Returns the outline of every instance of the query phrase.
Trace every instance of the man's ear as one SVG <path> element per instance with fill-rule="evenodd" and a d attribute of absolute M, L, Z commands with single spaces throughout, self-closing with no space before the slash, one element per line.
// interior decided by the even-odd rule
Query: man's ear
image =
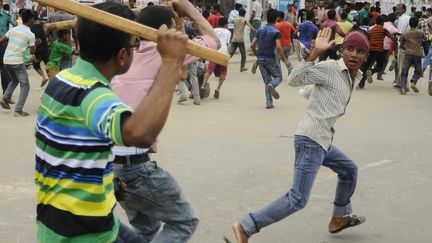
<path fill-rule="evenodd" d="M 125 48 L 121 48 L 117 54 L 116 57 L 117 60 L 116 60 L 120 66 L 124 66 L 128 59 L 130 55 L 130 51 Z"/>

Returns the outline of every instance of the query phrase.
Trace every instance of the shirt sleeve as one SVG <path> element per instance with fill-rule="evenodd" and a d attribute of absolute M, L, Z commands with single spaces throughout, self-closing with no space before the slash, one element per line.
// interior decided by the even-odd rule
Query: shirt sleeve
<path fill-rule="evenodd" d="M 194 42 L 198 44 L 209 48 L 215 50 L 217 49 L 217 44 L 215 40 L 211 37 L 206 35 L 202 36 L 198 36 L 191 40 Z M 199 59 L 200 58 L 187 54 L 185 58 L 184 65 L 190 64 L 191 63 Z"/>
<path fill-rule="evenodd" d="M 115 142 L 113 144 L 125 146 L 122 136 L 121 129 L 121 119 L 122 115 L 129 115 L 132 113 L 132 109 L 123 102 L 112 90 L 107 87 L 98 87 L 89 92 L 81 104 L 81 108 L 85 118 L 85 123 L 88 129 L 96 136 L 104 140 Z"/>
<path fill-rule="evenodd" d="M 73 48 L 61 42 L 56 42 L 58 43 L 60 48 L 59 48 L 62 54 L 65 55 L 72 55 L 73 51 Z"/>
<path fill-rule="evenodd" d="M 16 27 L 14 26 L 17 26 L 17 23 L 15 19 L 10 15 L 8 17 L 8 24 L 9 22 L 12 26 Z"/>
<path fill-rule="evenodd" d="M 30 47 L 35 46 L 35 36 L 32 32 L 29 39 L 29 45 Z"/>
<path fill-rule="evenodd" d="M 316 64 L 312 62 L 305 62 L 303 59 L 302 62 L 294 68 L 288 78 L 288 84 L 293 87 L 315 84 L 324 84 L 327 80 L 327 75 L 329 67 L 328 62 L 320 62 Z"/>

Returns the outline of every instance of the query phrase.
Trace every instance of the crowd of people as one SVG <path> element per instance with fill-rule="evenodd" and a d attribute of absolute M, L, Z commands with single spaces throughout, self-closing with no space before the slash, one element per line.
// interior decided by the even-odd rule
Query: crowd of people
<path fill-rule="evenodd" d="M 302 86 L 301 95 L 308 100 L 307 112 L 296 133 L 294 141 L 295 153 L 293 185 L 289 191 L 273 202 L 254 212 L 246 215 L 232 227 L 237 241 L 243 243 L 264 228 L 306 207 L 317 172 L 321 166 L 329 167 L 339 175 L 333 211 L 327 230 L 333 234 L 366 222 L 366 217 L 352 214 L 351 198 L 355 190 L 359 170 L 354 162 L 333 144 L 334 124 L 344 114 L 354 89 L 364 89 L 365 81 L 372 82 L 374 73 L 382 80 L 391 52 L 396 56 L 389 67 L 395 70 L 395 85 L 403 96 L 409 89 L 419 92 L 416 84 L 431 61 L 430 30 L 432 26 L 432 8 L 422 12 L 414 11 L 409 15 L 404 4 L 397 5 L 391 15 L 381 15 L 379 5 L 371 7 L 369 3 L 348 4 L 342 1 L 338 6 L 321 1 L 315 4 L 306 0 L 305 8 L 297 12 L 298 2 L 289 5 L 286 13 L 272 9 L 265 12 L 266 25 L 262 26 L 263 9 L 259 1 L 253 0 L 250 17 L 246 19 L 246 10 L 238 3 L 227 19 L 222 14 L 218 5 L 212 6 L 209 13 L 201 11 L 187 0 L 169 0 L 164 7 L 152 5 L 138 11 L 134 6 L 135 1 L 131 0 L 128 6 L 111 2 L 97 4 L 93 7 L 159 30 L 156 43 L 81 18 L 77 19 L 77 28 L 45 33 L 34 12 L 25 9 L 20 12 L 21 26 L 5 10 L 0 12 L 1 33 L 0 46 L 3 95 L 0 104 L 4 109 L 11 109 L 13 92 L 19 83 L 21 90 L 15 109 L 15 116 L 29 116 L 23 109 L 29 90 L 29 82 L 24 54 L 29 50 L 33 67 L 41 76 L 41 88 L 46 86 L 37 115 L 36 130 L 36 183 L 38 192 L 37 215 L 37 238 L 41 242 L 187 242 L 199 224 L 198 217 L 174 177 L 151 159 L 151 154 L 157 152 L 157 138 L 167 119 L 175 90 L 179 91 L 181 104 L 188 99 L 188 87 L 195 106 L 209 95 L 208 80 L 213 73 L 220 79 L 212 97 L 219 99 L 228 68 L 205 60 L 186 54 L 186 44 L 188 40 L 232 56 L 239 47 L 241 56 L 240 72 L 246 71 L 245 26 L 250 27 L 251 52 L 256 58 L 251 70 L 254 74 L 258 66 L 265 86 L 266 109 L 273 109 L 275 100 L 281 97 L 276 89 L 283 79 L 281 61 L 288 70 L 288 84 L 293 87 Z M 123 225 L 112 211 L 118 201 L 124 209 L 133 228 Z M 65 12 L 58 10 L 50 16 L 49 22 L 76 19 Z M 289 57 L 293 51 L 296 55 L 300 64 L 291 64 Z M 407 86 L 408 71 L 412 65 L 416 69 Z M 432 96 L 432 81 L 429 81 L 428 92 Z M 72 55 L 80 55 L 73 66 Z M 40 61 L 45 62 L 46 74 L 41 68 Z M 427 55 L 422 66 L 422 55 Z"/>

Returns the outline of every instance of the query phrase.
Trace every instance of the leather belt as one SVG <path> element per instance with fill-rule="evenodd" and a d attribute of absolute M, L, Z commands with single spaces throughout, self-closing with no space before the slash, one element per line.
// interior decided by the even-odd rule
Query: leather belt
<path fill-rule="evenodd" d="M 133 155 L 127 156 L 115 156 L 113 163 L 115 164 L 119 164 L 124 165 L 128 164 L 128 159 L 130 164 L 134 164 L 143 163 L 150 161 L 150 158 L 147 152 L 144 154 Z"/>

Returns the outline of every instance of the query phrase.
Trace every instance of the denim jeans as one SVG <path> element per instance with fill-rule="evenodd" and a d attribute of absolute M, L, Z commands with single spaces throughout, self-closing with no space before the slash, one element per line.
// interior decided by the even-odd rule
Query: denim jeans
<path fill-rule="evenodd" d="M 422 70 L 421 67 L 421 58 L 422 57 L 409 54 L 406 54 L 405 57 L 401 74 L 401 82 L 400 87 L 401 85 L 401 91 L 405 91 L 406 93 L 406 89 L 408 74 L 409 68 L 413 65 L 415 70 L 411 80 L 412 83 L 416 84 L 419 79 L 420 79 Z"/>
<path fill-rule="evenodd" d="M 245 46 L 244 42 L 231 42 L 230 49 L 230 56 L 232 57 L 237 49 L 238 48 L 239 48 L 241 56 L 241 68 L 242 70 L 245 66 L 246 58 Z"/>
<path fill-rule="evenodd" d="M 275 49 L 275 58 L 276 62 L 279 67 L 280 70 L 282 70 L 281 67 L 281 63 L 280 65 L 281 58 L 277 49 Z M 284 48 L 283 46 L 284 54 L 284 55 L 288 60 L 289 61 L 289 59 L 288 59 L 291 51 L 291 46 L 285 46 Z M 293 68 L 290 62 L 288 70 L 288 74 L 289 73 L 291 72 Z"/>
<path fill-rule="evenodd" d="M 143 240 L 141 236 L 136 233 L 136 232 L 125 225 L 121 223 L 120 222 L 120 226 L 117 238 L 114 242 L 115 243 L 139 243 L 143 242 Z"/>
<path fill-rule="evenodd" d="M 134 227 L 135 231 L 142 236 L 145 242 L 187 242 L 195 230 L 199 221 L 194 211 L 182 192 L 180 187 L 172 176 L 168 172 L 157 166 L 156 161 L 149 161 L 138 164 L 122 165 L 115 164 L 114 169 L 115 175 L 125 182 L 128 190 L 134 193 L 127 193 L 124 201 L 119 203 L 126 211 L 130 224 Z M 159 231 L 162 221 L 164 224 L 163 229 Z"/>
<path fill-rule="evenodd" d="M 2 90 L 2 94 L 4 94 L 10 81 L 10 79 L 5 69 L 3 62 L 4 55 L 6 48 L 7 45 L 5 44 L 0 44 L 0 66 L 1 80 Z"/>
<path fill-rule="evenodd" d="M 258 59 L 258 63 L 263 80 L 265 84 L 266 105 L 269 106 L 273 104 L 273 99 L 270 92 L 267 87 L 267 85 L 271 83 L 273 87 L 277 87 L 282 81 L 282 76 L 280 67 L 277 64 L 275 59 Z"/>
<path fill-rule="evenodd" d="M 422 65 L 422 69 L 426 69 L 429 64 L 430 66 L 432 55 L 432 46 L 430 46 L 429 49 L 428 53 L 424 60 Z M 429 76 L 429 80 L 432 80 L 432 68 L 430 68 Z"/>
<path fill-rule="evenodd" d="M 355 190 L 358 170 L 356 164 L 341 151 L 332 144 L 327 153 L 319 144 L 307 137 L 296 135 L 294 140 L 295 152 L 295 157 L 293 183 L 291 190 L 275 201 L 254 212 L 247 215 L 239 221 L 249 237 L 263 228 L 271 224 L 281 220 L 305 207 L 309 199 L 313 183 L 321 165 L 328 167 L 338 174 L 338 180 L 334 202 L 333 217 L 338 217 L 352 213 L 350 199 Z"/>
<path fill-rule="evenodd" d="M 10 78 L 10 81 L 6 90 L 3 97 L 6 100 L 11 100 L 12 95 L 18 84 L 20 84 L 20 89 L 21 87 L 19 98 L 16 104 L 15 108 L 15 112 L 21 112 L 23 109 L 26 100 L 28 96 L 30 87 L 29 82 L 27 71 L 24 64 L 20 64 L 14 65 L 5 64 L 4 66 Z"/>

